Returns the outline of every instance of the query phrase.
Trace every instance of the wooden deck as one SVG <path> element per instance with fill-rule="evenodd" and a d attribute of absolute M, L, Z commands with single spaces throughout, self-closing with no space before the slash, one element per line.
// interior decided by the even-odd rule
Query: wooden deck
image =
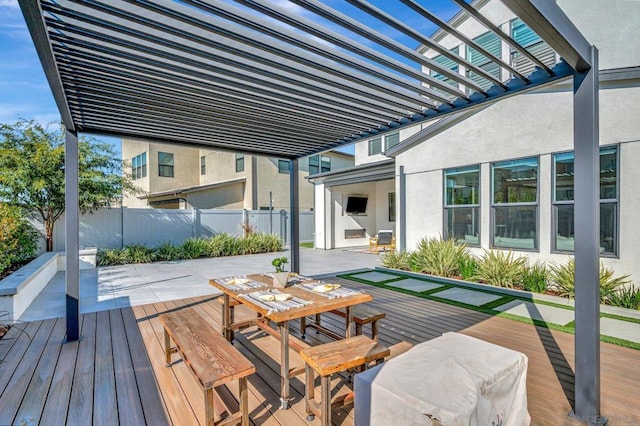
<path fill-rule="evenodd" d="M 82 315 L 81 342 L 63 344 L 65 326 L 64 319 L 46 320 L 28 324 L 25 331 L 32 337 L 18 336 L 14 327 L 0 344 L 0 424 L 84 425 L 88 424 L 175 425 L 202 424 L 204 411 L 202 391 L 185 364 L 177 363 L 170 368 L 165 367 L 162 346 L 162 327 L 157 317 L 159 313 L 179 309 L 192 308 L 204 315 L 211 326 L 218 330 L 221 316 L 219 303 L 213 303 L 211 298 L 197 298 Z M 456 331 L 525 353 L 529 358 L 528 381 L 528 403 L 533 425 L 570 425 L 579 423 L 567 417 L 573 398 L 573 336 L 386 290 L 349 282 L 350 286 L 366 288 L 374 297 L 374 304 L 388 315 L 380 324 L 380 341 L 388 346 L 402 340 L 417 343 L 434 338 L 447 331 Z M 251 328 L 237 334 L 236 347 L 256 365 L 257 373 L 249 378 L 249 398 L 250 416 L 254 424 L 293 425 L 308 424 L 304 410 L 302 376 L 292 380 L 292 409 L 279 411 L 279 345 L 274 338 Z M 602 411 L 612 425 L 640 424 L 640 381 L 637 377 L 640 352 L 603 343 L 601 353 Z M 333 412 L 334 424 L 353 424 L 352 409 L 342 408 Z M 343 318 L 326 315 L 322 318 L 326 324 L 338 330 L 343 323 Z M 326 339 L 312 330 L 306 340 L 313 344 Z M 343 392 L 348 385 L 339 375 L 334 382 Z M 292 366 L 302 362 L 296 354 L 291 354 Z M 237 308 L 237 317 L 251 314 Z M 237 395 L 237 389 L 231 387 L 231 393 Z"/>

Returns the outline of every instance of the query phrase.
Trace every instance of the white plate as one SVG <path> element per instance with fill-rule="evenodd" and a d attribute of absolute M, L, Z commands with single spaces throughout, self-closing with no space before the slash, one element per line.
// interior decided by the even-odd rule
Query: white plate
<path fill-rule="evenodd" d="M 239 285 L 246 284 L 250 282 L 250 280 L 245 278 L 233 278 L 227 282 L 227 284 L 232 285 Z"/>
<path fill-rule="evenodd" d="M 314 287 L 313 286 L 313 291 L 323 293 L 327 293 L 341 287 L 340 284 L 321 284 Z"/>
<path fill-rule="evenodd" d="M 264 301 L 271 302 L 277 301 L 279 302 L 286 301 L 292 298 L 291 294 L 284 293 L 281 293 L 277 294 L 266 294 L 259 296 L 260 299 Z"/>

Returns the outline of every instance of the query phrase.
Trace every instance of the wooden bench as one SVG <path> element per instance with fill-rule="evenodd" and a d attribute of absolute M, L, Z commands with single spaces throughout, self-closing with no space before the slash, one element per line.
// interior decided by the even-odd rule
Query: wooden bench
<path fill-rule="evenodd" d="M 377 322 L 386 317 L 385 313 L 381 312 L 370 306 L 365 304 L 352 307 L 352 317 L 355 324 L 355 335 L 363 335 L 363 325 L 367 324 L 371 324 L 371 338 L 376 341 L 378 340 L 378 327 Z M 303 339 L 305 336 L 306 328 L 309 327 L 314 328 L 318 331 L 335 338 L 342 339 L 343 337 L 327 330 L 321 326 L 321 314 L 317 314 L 315 317 L 315 323 L 307 324 L 306 318 L 301 318 L 300 323 L 300 331 Z M 330 313 L 346 318 L 346 314 L 345 310 L 332 310 Z"/>
<path fill-rule="evenodd" d="M 167 366 L 171 366 L 171 353 L 180 352 L 183 361 L 190 369 L 204 390 L 205 419 L 205 425 L 226 425 L 239 423 L 243 426 L 249 426 L 248 405 L 247 376 L 255 372 L 255 367 L 230 343 L 221 335 L 214 331 L 209 323 L 200 315 L 192 309 L 188 309 L 161 315 L 159 318 L 164 327 L 164 334 L 165 354 Z M 214 389 L 234 380 L 239 380 L 239 411 L 217 421 L 214 420 Z M 171 339 L 175 343 L 175 347 L 171 347 Z"/>
<path fill-rule="evenodd" d="M 331 425 L 331 409 L 332 405 L 347 403 L 353 400 L 352 394 L 341 396 L 332 404 L 331 397 L 331 375 L 351 369 L 364 366 L 374 361 L 378 363 L 390 355 L 390 350 L 377 342 L 365 336 L 361 335 L 304 349 L 299 353 L 305 362 L 306 381 L 305 390 L 305 406 L 309 421 L 313 420 L 316 415 L 320 417 L 322 425 Z M 321 376 L 321 387 L 320 404 L 315 399 L 315 374 Z"/>
<path fill-rule="evenodd" d="M 227 341 L 233 342 L 234 338 L 232 330 L 225 330 L 224 327 L 224 296 L 222 296 L 217 299 L 221 305 L 221 332 Z M 235 320 L 235 312 L 234 308 L 242 303 L 237 300 L 229 297 L 230 317 L 230 324 L 233 324 Z"/>

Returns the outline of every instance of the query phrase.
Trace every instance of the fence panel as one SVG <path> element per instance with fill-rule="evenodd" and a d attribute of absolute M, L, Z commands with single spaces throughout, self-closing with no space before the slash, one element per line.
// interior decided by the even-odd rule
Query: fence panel
<path fill-rule="evenodd" d="M 243 235 L 242 225 L 243 217 L 243 210 L 208 209 L 206 210 L 197 210 L 196 219 L 198 236 L 206 238 L 221 233 L 228 233 L 239 237 Z"/>
<path fill-rule="evenodd" d="M 124 245 L 137 244 L 142 244 L 151 247 L 156 246 L 164 242 L 170 242 L 175 244 L 179 244 L 185 240 L 195 235 L 193 216 L 192 210 L 164 209 L 124 209 L 124 213 L 123 239 Z"/>
<path fill-rule="evenodd" d="M 80 218 L 79 229 L 79 239 L 80 247 L 90 247 L 111 248 L 120 247 L 122 243 L 122 219 L 123 209 L 117 208 L 111 208 L 109 209 L 101 209 L 93 213 L 82 214 Z M 65 218 L 64 213 L 55 224 L 54 229 L 54 251 L 64 251 L 65 247 Z"/>

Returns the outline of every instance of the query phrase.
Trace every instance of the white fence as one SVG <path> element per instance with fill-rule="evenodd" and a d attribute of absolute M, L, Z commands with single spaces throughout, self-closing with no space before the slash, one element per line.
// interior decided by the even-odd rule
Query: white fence
<path fill-rule="evenodd" d="M 152 247 L 164 242 L 179 244 L 191 237 L 208 237 L 221 233 L 227 233 L 239 236 L 243 235 L 243 225 L 247 220 L 253 231 L 278 234 L 287 244 L 289 240 L 289 213 L 284 210 L 270 212 L 266 211 L 233 210 L 213 209 L 206 210 L 146 209 L 125 208 L 102 209 L 94 213 L 81 215 L 80 220 L 80 247 L 119 248 L 133 244 L 142 244 Z M 300 241 L 313 241 L 314 225 L 313 212 L 300 212 Z M 65 234 L 64 215 L 56 223 L 54 230 L 54 250 L 63 252 L 65 245 Z"/>

